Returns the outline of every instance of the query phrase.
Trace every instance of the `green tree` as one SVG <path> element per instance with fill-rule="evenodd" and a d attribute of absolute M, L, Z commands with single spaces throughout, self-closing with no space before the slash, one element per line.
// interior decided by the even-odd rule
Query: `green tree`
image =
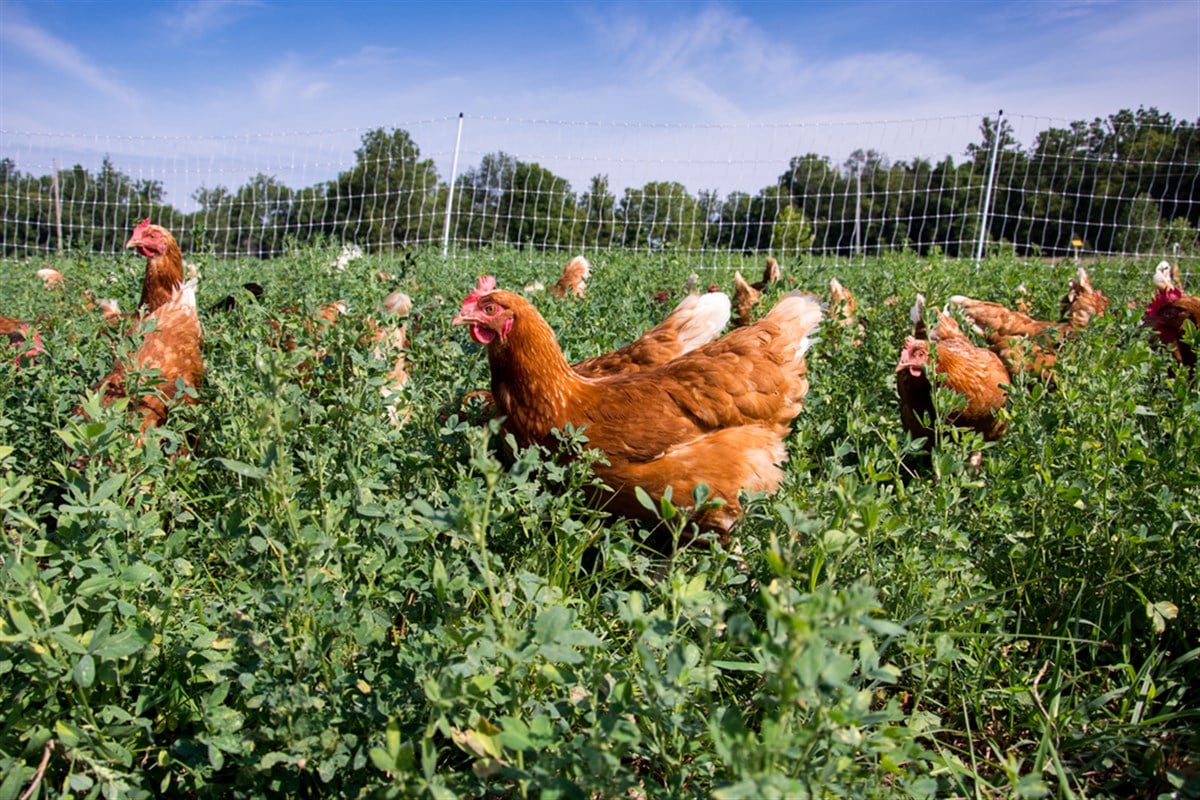
<path fill-rule="evenodd" d="M 519 246 L 554 247 L 571 246 L 580 232 L 576 228 L 579 212 L 569 182 L 538 164 L 523 162 L 502 151 L 484 155 L 478 168 L 469 169 L 457 180 L 455 206 L 455 229 L 458 240 L 478 244 L 506 243 Z M 602 194 L 596 201 L 603 203 Z M 602 204 L 596 211 L 602 214 Z"/>
<path fill-rule="evenodd" d="M 733 192 L 726 196 L 719 210 L 715 232 L 708 239 L 719 249 L 739 250 L 744 251 L 751 249 L 751 244 L 748 237 L 749 223 L 751 216 L 751 195 L 746 192 Z"/>
<path fill-rule="evenodd" d="M 571 246 L 581 245 L 586 247 L 607 248 L 613 246 L 616 236 L 617 213 L 616 209 L 617 197 L 611 192 L 608 176 L 597 174 L 591 178 L 588 190 L 581 195 L 579 202 L 579 210 L 582 222 L 579 241 L 572 241 Z"/>
<path fill-rule="evenodd" d="M 292 210 L 292 190 L 274 177 L 259 173 L 233 195 L 229 203 L 230 227 L 237 233 L 236 251 L 264 258 L 280 254 L 284 251 L 284 240 L 287 235 L 289 218 Z"/>
<path fill-rule="evenodd" d="M 62 226 L 66 240 L 65 245 L 77 249 L 114 253 L 121 249 L 132 227 L 140 220 L 149 217 L 170 228 L 177 225 L 181 215 L 164 203 L 161 182 L 150 180 L 136 182 L 116 168 L 109 157 L 105 156 L 98 171 L 94 175 L 78 164 L 57 172 L 58 193 L 61 203 Z M 27 197 L 38 196 L 38 224 L 48 226 L 52 229 L 34 235 L 37 241 L 47 243 L 56 238 L 53 181 L 49 176 L 36 182 L 37 186 L 27 185 L 23 194 Z"/>
<path fill-rule="evenodd" d="M 721 247 L 749 252 L 775 250 L 775 227 L 783 211 L 791 207 L 788 201 L 788 196 L 781 184 L 765 187 L 753 197 L 743 192 L 736 192 L 729 195 L 720 213 L 719 228 L 715 240 Z M 799 246 L 799 237 L 794 243 Z M 802 218 L 804 212 L 798 212 Z"/>
<path fill-rule="evenodd" d="M 1167 221 L 1160 214 L 1160 204 L 1144 193 L 1126 204 L 1124 225 L 1114 246 L 1122 252 L 1162 257 L 1177 257 L 1181 255 L 1194 255 L 1197 251 L 1197 231 L 1185 216 Z"/>
<path fill-rule="evenodd" d="M 570 246 L 571 242 L 571 229 L 575 219 L 576 203 L 569 182 L 536 163 L 528 163 L 517 161 L 507 202 L 502 202 L 502 208 L 506 208 L 502 228 L 505 242 L 522 247 Z"/>
<path fill-rule="evenodd" d="M 703 243 L 704 222 L 699 204 L 679 182 L 649 182 L 640 189 L 627 189 L 620 205 L 620 213 L 624 223 L 623 240 L 626 247 L 655 250 L 670 248 L 692 251 L 699 250 Z"/>
<path fill-rule="evenodd" d="M 770 250 L 774 253 L 789 255 L 797 255 L 808 252 L 812 246 L 815 237 L 813 227 L 801 210 L 789 205 L 781 209 L 773 227 Z"/>
<path fill-rule="evenodd" d="M 966 155 L 976 171 L 982 174 L 986 174 L 996 140 L 999 135 L 999 151 L 1019 152 L 1020 146 L 1013 133 L 1011 122 L 1006 119 L 998 121 L 985 116 L 980 126 L 981 141 L 977 143 L 969 143 L 966 148 Z"/>
<path fill-rule="evenodd" d="M 439 179 L 435 164 L 431 159 L 420 159 L 420 149 L 406 130 L 377 128 L 362 135 L 360 147 L 355 151 L 356 163 L 351 169 L 338 175 L 326 193 L 335 199 L 327 205 L 326 230 L 343 239 L 358 242 L 370 251 L 382 251 L 437 239 L 442 209 L 438 209 Z"/>
<path fill-rule="evenodd" d="M 475 244 L 486 244 L 502 240 L 509 212 L 506 202 L 511 202 L 512 192 L 518 160 L 502 151 L 483 155 L 479 167 L 466 170 L 456 181 L 455 194 L 454 224 L 457 240 Z"/>
<path fill-rule="evenodd" d="M 789 205 L 796 207 L 812 222 L 814 230 L 813 249 L 822 252 L 835 252 L 849 245 L 849 233 L 844 232 L 844 217 L 848 182 L 832 165 L 829 158 L 812 152 L 790 159 L 788 170 L 781 175 L 777 182 Z M 846 244 L 841 243 L 844 235 Z"/>
<path fill-rule="evenodd" d="M 1020 210 L 1029 227 L 1016 231 L 1014 241 L 1030 241 L 1050 253 L 1069 253 L 1071 237 L 1081 235 L 1093 250 L 1120 251 L 1132 246 L 1142 235 L 1126 228 L 1140 220 L 1183 220 L 1193 228 L 1200 220 L 1200 142 L 1195 125 L 1177 121 L 1153 108 L 1123 111 L 1090 122 L 1076 121 L 1064 128 L 1051 128 L 1039 134 L 1030 152 L 1028 168 L 1019 183 L 1023 204 Z M 1157 214 L 1151 214 L 1146 202 L 1157 204 Z"/>
<path fill-rule="evenodd" d="M 196 238 L 189 243 L 198 249 L 212 249 L 217 252 L 229 252 L 234 251 L 238 233 L 233 229 L 232 216 L 232 195 L 228 188 L 221 185 L 209 188 L 202 185 L 192 193 L 192 198 L 200 208 L 191 215 L 192 230 L 197 231 Z M 184 246 L 182 240 L 179 245 Z"/>
<path fill-rule="evenodd" d="M 11 158 L 2 158 L 0 162 L 0 234 L 3 238 L 3 255 L 8 256 L 20 255 L 28 248 L 44 249 L 48 247 L 52 221 L 52 209 L 47 180 L 45 192 L 42 187 L 42 181 L 35 176 L 23 174 Z"/>

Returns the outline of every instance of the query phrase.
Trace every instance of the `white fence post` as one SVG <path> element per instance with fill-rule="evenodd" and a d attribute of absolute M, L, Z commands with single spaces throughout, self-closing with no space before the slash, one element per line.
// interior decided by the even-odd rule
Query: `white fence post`
<path fill-rule="evenodd" d="M 998 157 L 999 146 L 1002 130 L 1003 110 L 1000 108 L 997 115 L 992 152 L 990 158 L 987 178 L 983 200 L 980 230 L 975 262 L 976 269 L 980 268 L 983 252 L 985 239 L 987 234 L 989 213 L 995 170 Z"/>
<path fill-rule="evenodd" d="M 54 206 L 56 235 L 57 239 L 57 254 L 62 255 L 63 249 L 62 212 L 61 193 L 58 178 L 58 163 L 57 159 L 52 159 L 51 186 Z"/>
<path fill-rule="evenodd" d="M 459 112 L 456 140 L 452 162 L 451 172 L 448 185 L 449 186 L 443 234 L 443 257 L 447 257 L 450 234 L 455 184 L 460 151 L 464 114 Z"/>

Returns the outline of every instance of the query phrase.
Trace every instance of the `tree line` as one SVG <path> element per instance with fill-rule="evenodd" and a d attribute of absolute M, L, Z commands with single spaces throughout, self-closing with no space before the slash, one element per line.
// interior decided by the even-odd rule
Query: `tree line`
<path fill-rule="evenodd" d="M 983 118 L 979 142 L 968 145 L 962 159 L 894 161 L 876 150 L 856 150 L 841 164 L 815 152 L 793 157 L 775 182 L 755 193 L 690 192 L 679 182 L 655 180 L 616 195 L 606 175 L 596 174 L 580 192 L 546 167 L 496 151 L 448 184 L 405 130 L 376 128 L 363 134 L 353 165 L 333 179 L 296 190 L 261 172 L 239 188 L 202 187 L 192 195 L 199 209 L 185 214 L 167 202 L 161 181 L 129 178 L 106 157 L 95 174 L 78 165 L 49 176 L 23 173 L 11 158 L 0 159 L 0 233 L 4 255 L 55 250 L 61 240 L 73 251 L 118 251 L 134 221 L 149 216 L 179 232 L 184 249 L 271 257 L 297 244 L 349 241 L 376 252 L 441 241 L 449 207 L 450 236 L 456 247 L 516 246 L 521 248 L 759 251 L 845 255 L 909 248 L 925 253 L 935 249 L 952 256 L 969 255 L 978 240 L 989 173 L 995 177 L 986 240 L 1007 243 L 1023 254 L 1063 255 L 1076 251 L 1135 253 L 1196 252 L 1200 202 L 1200 122 L 1180 121 L 1151 107 L 1044 130 L 1028 147 L 1016 141 L 1008 120 Z"/>

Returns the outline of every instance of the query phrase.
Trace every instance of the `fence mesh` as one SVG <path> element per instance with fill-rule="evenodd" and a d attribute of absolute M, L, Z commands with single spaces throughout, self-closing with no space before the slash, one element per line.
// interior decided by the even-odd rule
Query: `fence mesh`
<path fill-rule="evenodd" d="M 860 122 L 831 121 L 744 125 L 667 125 L 529 120 L 460 116 L 405 122 L 382 128 L 217 137 L 143 137 L 0 131 L 0 245 L 8 257 L 65 250 L 115 252 L 136 220 L 150 216 L 174 229 L 184 247 L 226 255 L 276 256 L 293 243 L 343 243 L 382 253 L 426 244 L 455 249 L 502 245 L 564 251 L 613 248 L 704 255 L 767 252 L 810 258 L 868 256 L 903 248 L 971 257 L 978 247 L 1006 246 L 1028 256 L 1087 255 L 1185 259 L 1196 255 L 1200 204 L 1200 145 L 1196 124 L 1141 108 L 1088 122 L 1003 114 Z"/>

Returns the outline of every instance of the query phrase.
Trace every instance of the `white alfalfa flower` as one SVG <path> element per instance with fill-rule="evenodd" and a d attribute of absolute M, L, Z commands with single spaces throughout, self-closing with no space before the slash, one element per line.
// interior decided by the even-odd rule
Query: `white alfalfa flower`
<path fill-rule="evenodd" d="M 363 257 L 363 250 L 356 244 L 348 244 L 343 245 L 340 252 L 332 266 L 336 271 L 341 272 L 345 270 L 351 262 Z"/>

